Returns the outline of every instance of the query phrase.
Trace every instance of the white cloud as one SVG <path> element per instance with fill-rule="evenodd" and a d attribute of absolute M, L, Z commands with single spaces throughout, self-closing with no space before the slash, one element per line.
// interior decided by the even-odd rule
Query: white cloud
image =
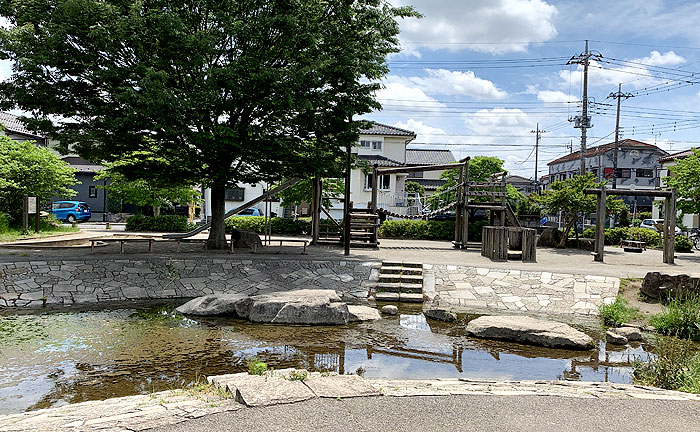
<path fill-rule="evenodd" d="M 416 47 L 432 50 L 444 49 L 455 51 L 467 49 L 471 50 L 496 53 L 526 51 L 529 44 L 551 40 L 558 34 L 553 21 L 557 13 L 556 7 L 542 0 L 391 0 L 394 5 L 411 5 L 425 16 L 421 19 L 410 19 L 399 22 L 402 30 L 400 37 L 407 55 L 417 53 Z"/>
<path fill-rule="evenodd" d="M 478 134 L 491 135 L 522 135 L 528 133 L 529 131 L 536 122 L 529 118 L 528 114 L 517 108 L 512 109 L 506 108 L 481 109 L 473 113 L 466 113 L 461 116 L 466 126 L 472 131 Z"/>
<path fill-rule="evenodd" d="M 642 63 L 654 66 L 664 66 L 677 65 L 682 64 L 686 62 L 685 58 L 677 54 L 673 51 L 669 51 L 663 54 L 658 51 L 654 50 L 649 54 L 651 55 L 638 60 L 632 60 Z"/>
<path fill-rule="evenodd" d="M 429 94 L 440 95 L 448 95 L 452 96 L 459 95 L 472 97 L 478 99 L 502 99 L 508 96 L 507 92 L 500 89 L 491 81 L 477 77 L 473 71 L 452 71 L 444 69 L 425 69 L 427 75 L 423 77 L 400 77 L 394 76 L 390 77 L 388 81 L 402 83 L 406 85 L 414 85 Z"/>
<path fill-rule="evenodd" d="M 411 87 L 399 82 L 387 82 L 384 87 L 376 93 L 377 100 L 384 105 L 414 108 L 418 106 L 422 108 L 442 108 L 446 106 L 435 99 L 429 96 L 422 90 L 415 87 Z"/>
<path fill-rule="evenodd" d="M 575 102 L 579 99 L 573 95 L 565 93 L 561 91 L 555 90 L 540 90 L 538 85 L 527 85 L 525 93 L 528 94 L 532 94 L 536 95 L 538 100 L 547 103 L 562 103 Z"/>

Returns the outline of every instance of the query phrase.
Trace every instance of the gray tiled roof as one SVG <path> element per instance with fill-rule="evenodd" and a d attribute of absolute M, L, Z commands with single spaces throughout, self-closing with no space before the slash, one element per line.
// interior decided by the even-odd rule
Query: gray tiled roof
<path fill-rule="evenodd" d="M 663 162 L 672 161 L 676 159 L 683 159 L 693 154 L 694 152 L 694 148 L 691 148 L 686 150 L 674 153 L 664 157 L 659 158 L 659 162 Z"/>
<path fill-rule="evenodd" d="M 404 164 L 398 161 L 379 155 L 357 155 L 357 159 L 368 161 L 372 165 L 376 164 L 380 167 L 397 167 L 404 166 Z"/>
<path fill-rule="evenodd" d="M 407 178 L 406 181 L 410 181 L 415 182 L 423 186 L 426 190 L 431 191 L 437 190 L 438 188 L 446 183 L 446 180 L 438 179 L 433 179 L 411 178 Z"/>
<path fill-rule="evenodd" d="M 510 175 L 506 177 L 506 183 L 512 184 L 517 183 L 524 183 L 530 184 L 528 183 L 533 183 L 533 180 L 521 176 L 515 175 Z"/>
<path fill-rule="evenodd" d="M 406 165 L 439 165 L 452 163 L 456 161 L 451 151 L 449 150 L 423 149 L 406 149 Z"/>
<path fill-rule="evenodd" d="M 72 156 L 62 157 L 63 161 L 69 164 L 72 168 L 76 169 L 80 173 L 94 173 L 98 170 L 102 169 L 103 166 L 91 162 L 79 157 Z"/>
<path fill-rule="evenodd" d="M 412 131 L 407 130 L 383 124 L 375 122 L 372 122 L 372 127 L 365 129 L 360 129 L 360 133 L 366 135 L 376 135 L 399 136 L 403 136 L 415 138 L 416 134 Z"/>
<path fill-rule="evenodd" d="M 0 123 L 4 126 L 7 131 L 21 134 L 44 138 L 44 136 L 28 130 L 20 120 L 18 116 L 5 112 L 0 112 Z"/>

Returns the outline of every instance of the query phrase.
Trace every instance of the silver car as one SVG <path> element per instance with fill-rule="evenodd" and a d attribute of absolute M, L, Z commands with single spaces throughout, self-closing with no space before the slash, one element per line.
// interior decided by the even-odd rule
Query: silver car
<path fill-rule="evenodd" d="M 657 232 L 661 232 L 657 227 L 662 229 L 664 223 L 664 219 L 644 219 L 639 226 L 641 228 L 650 229 Z M 678 235 L 682 233 L 680 229 L 677 225 L 675 228 L 675 234 Z"/>

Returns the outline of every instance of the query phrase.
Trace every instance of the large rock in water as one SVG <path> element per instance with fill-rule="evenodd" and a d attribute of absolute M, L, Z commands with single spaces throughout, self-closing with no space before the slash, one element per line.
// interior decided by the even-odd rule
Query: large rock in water
<path fill-rule="evenodd" d="M 555 348 L 590 349 L 595 345 L 592 338 L 566 324 L 550 321 L 541 320 L 523 316 L 483 316 L 470 321 L 465 329 L 474 336 L 482 338 L 492 339 L 509 340 L 523 343 Z"/>
<path fill-rule="evenodd" d="M 321 290 L 301 289 L 303 290 L 285 291 L 249 297 L 250 304 L 246 318 L 253 322 L 283 324 L 302 324 L 325 325 L 346 324 L 348 320 L 348 307 L 340 298 L 334 290 Z"/>
<path fill-rule="evenodd" d="M 641 288 L 641 292 L 647 296 L 655 299 L 664 300 L 668 298 L 682 298 L 694 294 L 700 294 L 700 274 L 668 274 L 657 272 L 648 272 L 643 281 Z"/>
<path fill-rule="evenodd" d="M 176 311 L 182 314 L 203 316 L 212 315 L 232 315 L 241 316 L 236 307 L 249 297 L 236 294 L 218 294 L 216 295 L 207 295 L 195 298 L 176 308 Z"/>
<path fill-rule="evenodd" d="M 377 309 L 368 306 L 356 305 L 348 305 L 348 322 L 358 322 L 378 320 L 381 319 L 380 313 Z"/>
<path fill-rule="evenodd" d="M 319 290 L 304 289 L 292 291 L 283 291 L 249 297 L 238 295 L 223 294 L 202 296 L 189 301 L 176 309 L 179 313 L 197 315 L 231 315 L 248 319 L 253 322 L 264 323 L 329 325 L 344 324 L 348 323 L 348 307 L 333 290 Z"/>

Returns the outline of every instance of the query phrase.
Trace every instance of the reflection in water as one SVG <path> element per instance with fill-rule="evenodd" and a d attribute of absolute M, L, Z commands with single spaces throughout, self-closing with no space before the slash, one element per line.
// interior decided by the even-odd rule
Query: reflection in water
<path fill-rule="evenodd" d="M 255 356 L 274 368 L 297 367 L 317 371 L 332 371 L 344 374 L 363 369 L 367 377 L 416 378 L 457 377 L 503 379 L 578 379 L 596 381 L 631 382 L 631 360 L 646 356 L 643 346 L 609 352 L 603 343 L 598 349 L 586 352 L 545 349 L 510 343 L 472 339 L 464 333 L 464 323 L 449 324 L 425 319 L 418 308 L 402 308 L 402 315 L 368 323 L 334 327 L 279 326 L 254 324 L 226 318 L 189 319 L 173 313 L 171 307 L 141 310 L 129 309 L 68 313 L 27 314 L 0 316 L 0 413 L 9 413 L 98 399 L 145 393 L 190 385 L 208 375 L 246 371 L 246 359 Z"/>

